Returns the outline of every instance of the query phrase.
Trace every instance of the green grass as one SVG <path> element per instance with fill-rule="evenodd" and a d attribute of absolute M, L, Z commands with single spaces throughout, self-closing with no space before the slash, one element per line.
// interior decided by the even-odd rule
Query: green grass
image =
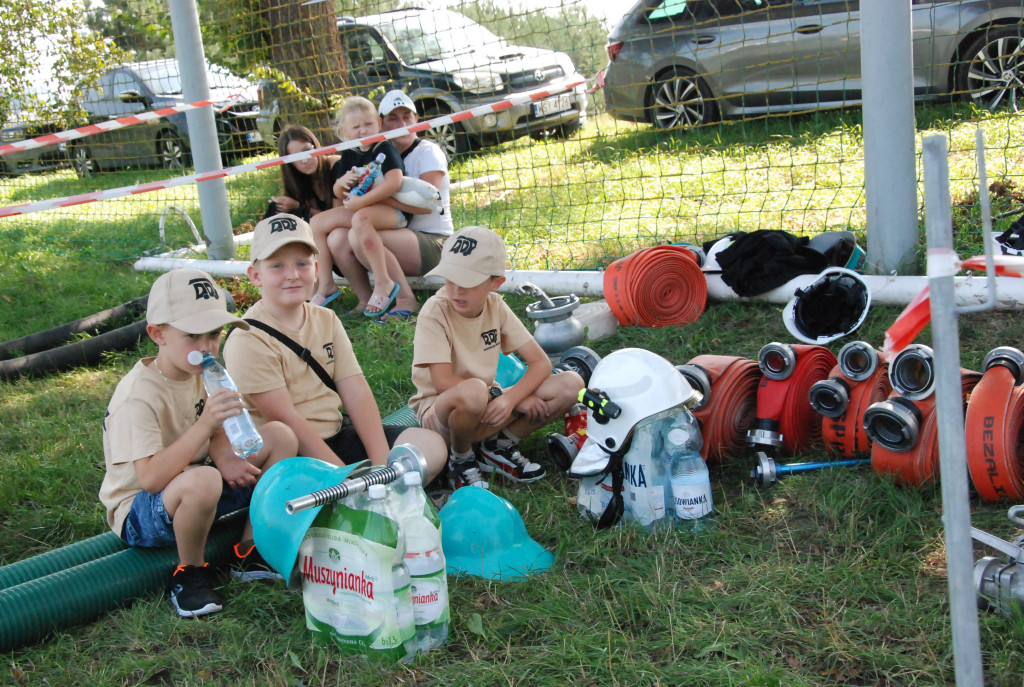
<path fill-rule="evenodd" d="M 552 571 L 519 584 L 464 577 L 450 579 L 453 625 L 449 643 L 408 666 L 387 666 L 313 643 L 304 627 L 301 596 L 276 587 L 225 582 L 226 611 L 203 621 L 180 621 L 160 593 L 6 654 L 0 684 L 21 685 L 653 685 L 948 685 L 954 680 L 939 489 L 901 489 L 863 469 L 826 471 L 786 477 L 771 489 L 754 488 L 748 456 L 711 467 L 717 526 L 706 532 L 592 531 L 574 510 L 575 482 L 557 474 L 533 485 L 495 487 L 519 509 L 532 537 L 557 555 Z M 503 230 L 517 267 L 598 265 L 660 239 L 699 239 L 735 228 L 782 228 L 811 234 L 834 227 L 862 229 L 860 132 L 856 112 L 836 112 L 729 124 L 671 137 L 598 118 L 574 141 L 508 143 L 454 165 L 457 180 L 501 173 L 502 186 L 454 196 L 456 224 L 486 223 Z M 100 426 L 109 394 L 138 357 L 156 350 L 149 341 L 132 352 L 110 354 L 99 367 L 0 383 L 0 563 L 11 563 L 106 531 L 97 494 L 104 471 Z M 170 197 L 144 196 L 0 221 L 0 339 L 24 335 L 121 303 L 146 292 L 155 275 L 132 270 L 132 259 L 161 245 L 155 228 L 167 202 L 186 207 L 198 221 L 193 188 Z M 679 364 L 701 354 L 755 355 L 764 343 L 790 340 L 777 305 L 719 303 L 690 326 L 657 330 L 630 328 L 590 345 L 602 356 L 627 345 L 648 348 Z M 358 323 L 349 332 L 382 411 L 392 410 L 408 400 L 413 323 Z M 984 612 L 980 616 L 986 685 L 1021 685 L 1024 622 Z M 970 314 L 960 319 L 962 366 L 976 370 L 994 345 L 1020 345 L 1019 313 Z M 951 160 L 956 194 L 970 195 L 974 123 L 963 110 L 921 108 L 920 125 L 950 133 L 957 142 Z M 274 174 L 228 180 L 235 229 L 257 219 L 276 183 Z M 0 183 L 2 204 L 91 189 L 65 172 Z M 978 118 L 988 131 L 1006 138 L 1002 155 L 988 163 L 990 178 L 1012 181 L 1023 137 L 1014 119 Z M 1005 519 L 1005 505 L 984 504 L 972 498 L 972 524 L 1011 540 L 1020 533 Z M 899 309 L 875 306 L 858 336 L 877 345 Z M 977 240 L 976 205 L 968 203 L 957 220 L 965 245 Z M 104 188 L 162 178 L 159 170 L 100 177 Z M 174 249 L 192 241 L 181 220 L 168 215 L 167 244 Z M 545 463 L 543 431 L 523 442 L 525 452 Z M 243 303 L 254 295 L 242 281 L 228 284 Z M 508 296 L 521 317 L 530 299 Z M 338 312 L 355 303 L 347 293 Z M 825 458 L 816 450 L 798 459 Z"/>

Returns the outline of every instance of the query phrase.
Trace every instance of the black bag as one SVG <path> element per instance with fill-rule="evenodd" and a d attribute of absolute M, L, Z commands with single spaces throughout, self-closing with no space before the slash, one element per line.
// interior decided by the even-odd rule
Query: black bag
<path fill-rule="evenodd" d="M 808 246 L 809 239 L 779 230 L 760 230 L 740 235 L 726 248 L 717 254 L 717 260 L 722 272 L 722 280 L 740 296 L 755 296 L 772 290 L 803 274 L 816 274 L 830 266 L 826 256 Z"/>

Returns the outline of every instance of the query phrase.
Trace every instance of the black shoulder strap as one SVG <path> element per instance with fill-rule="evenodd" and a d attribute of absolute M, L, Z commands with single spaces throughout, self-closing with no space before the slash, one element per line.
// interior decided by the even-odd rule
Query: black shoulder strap
<path fill-rule="evenodd" d="M 275 328 L 265 323 L 255 319 L 243 318 L 248 323 L 266 332 L 277 339 L 291 350 L 311 368 L 325 385 L 332 390 L 337 390 L 334 381 L 323 367 L 313 356 L 309 349 L 301 347 L 298 343 Z"/>
<path fill-rule="evenodd" d="M 414 141 L 410 147 L 400 154 L 403 160 L 421 143 L 421 139 L 417 137 Z"/>

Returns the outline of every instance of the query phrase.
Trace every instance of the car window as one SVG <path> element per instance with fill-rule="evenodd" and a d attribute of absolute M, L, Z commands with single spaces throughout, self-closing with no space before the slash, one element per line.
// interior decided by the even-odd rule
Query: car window
<path fill-rule="evenodd" d="M 393 46 L 403 61 L 409 64 L 416 64 L 453 57 L 492 45 L 504 45 L 505 41 L 482 26 L 456 13 L 440 11 L 436 12 L 419 12 L 403 17 L 399 16 L 376 25 Z"/>
<path fill-rule="evenodd" d="M 383 61 L 385 57 L 384 48 L 366 31 L 359 31 L 353 30 L 345 33 L 343 37 L 349 69 L 355 69 L 363 65 Z"/>
<path fill-rule="evenodd" d="M 790 0 L 667 0 L 650 11 L 647 16 L 648 21 L 655 23 L 662 21 L 668 21 L 690 19 L 701 20 L 733 16 L 765 8 L 771 6 L 790 4 Z"/>

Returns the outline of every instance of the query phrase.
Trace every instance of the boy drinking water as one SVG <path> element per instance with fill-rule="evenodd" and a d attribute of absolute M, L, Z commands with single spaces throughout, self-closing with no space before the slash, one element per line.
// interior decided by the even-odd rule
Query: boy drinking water
<path fill-rule="evenodd" d="M 401 157 L 389 140 L 377 143 L 343 151 L 333 169 L 335 206 L 313 217 L 310 222 L 319 256 L 317 288 L 311 302 L 315 305 L 324 305 L 334 298 L 338 290 L 333 280 L 331 255 L 328 245 L 328 236 L 337 229 L 347 229 L 349 243 L 355 255 L 374 274 L 374 289 L 367 302 L 355 309 L 354 313 L 376 318 L 388 312 L 397 295 L 400 285 L 388 274 L 386 253 L 378 231 L 407 227 L 409 216 L 384 201 L 401 189 L 405 166 Z M 338 112 L 339 136 L 345 140 L 356 140 L 380 133 L 381 121 L 373 104 L 365 98 L 354 96 L 346 99 Z M 357 170 L 375 160 L 380 153 L 386 156 L 380 168 L 381 177 L 363 196 L 350 193 L 360 176 Z"/>
<path fill-rule="evenodd" d="M 239 394 L 222 388 L 207 396 L 202 379 L 202 367 L 187 362 L 192 351 L 217 355 L 224 326 L 249 327 L 227 311 L 225 299 L 207 273 L 192 269 L 178 269 L 160 276 L 152 285 L 147 308 L 147 333 L 158 346 L 158 355 L 141 359 L 116 387 L 102 425 L 106 472 L 99 494 L 110 528 L 132 547 L 176 547 L 180 562 L 171 577 L 170 598 L 180 617 L 197 617 L 222 610 L 222 598 L 213 588 L 204 554 L 207 538 L 215 518 L 248 505 L 254 485 L 264 470 L 282 459 L 296 455 L 298 443 L 293 432 L 281 422 L 262 426 L 263 450 L 244 461 L 234 454 L 222 427 L 223 420 L 239 414 L 244 406 Z M 240 543 L 235 546 L 237 575 L 243 579 L 258 579 L 273 576 L 252 544 L 252 527 L 247 521 Z"/>
<path fill-rule="evenodd" d="M 545 477 L 545 468 L 526 459 L 516 448 L 519 441 L 544 425 L 561 417 L 576 401 L 584 382 L 577 373 L 569 371 L 554 375 L 547 355 L 496 290 L 505 282 L 506 247 L 500 235 L 480 225 L 459 230 L 445 241 L 439 265 L 425 275 L 444 277 L 445 285 L 422 307 L 415 330 L 412 379 L 418 391 L 409 401 L 422 427 L 433 429 L 445 437 L 452 451 L 448 461 L 453 489 L 468 485 L 488 488 L 481 472 L 497 472 L 516 482 L 532 482 Z M 505 390 L 494 384 L 500 355 L 516 352 L 528 368 L 521 379 Z"/>

